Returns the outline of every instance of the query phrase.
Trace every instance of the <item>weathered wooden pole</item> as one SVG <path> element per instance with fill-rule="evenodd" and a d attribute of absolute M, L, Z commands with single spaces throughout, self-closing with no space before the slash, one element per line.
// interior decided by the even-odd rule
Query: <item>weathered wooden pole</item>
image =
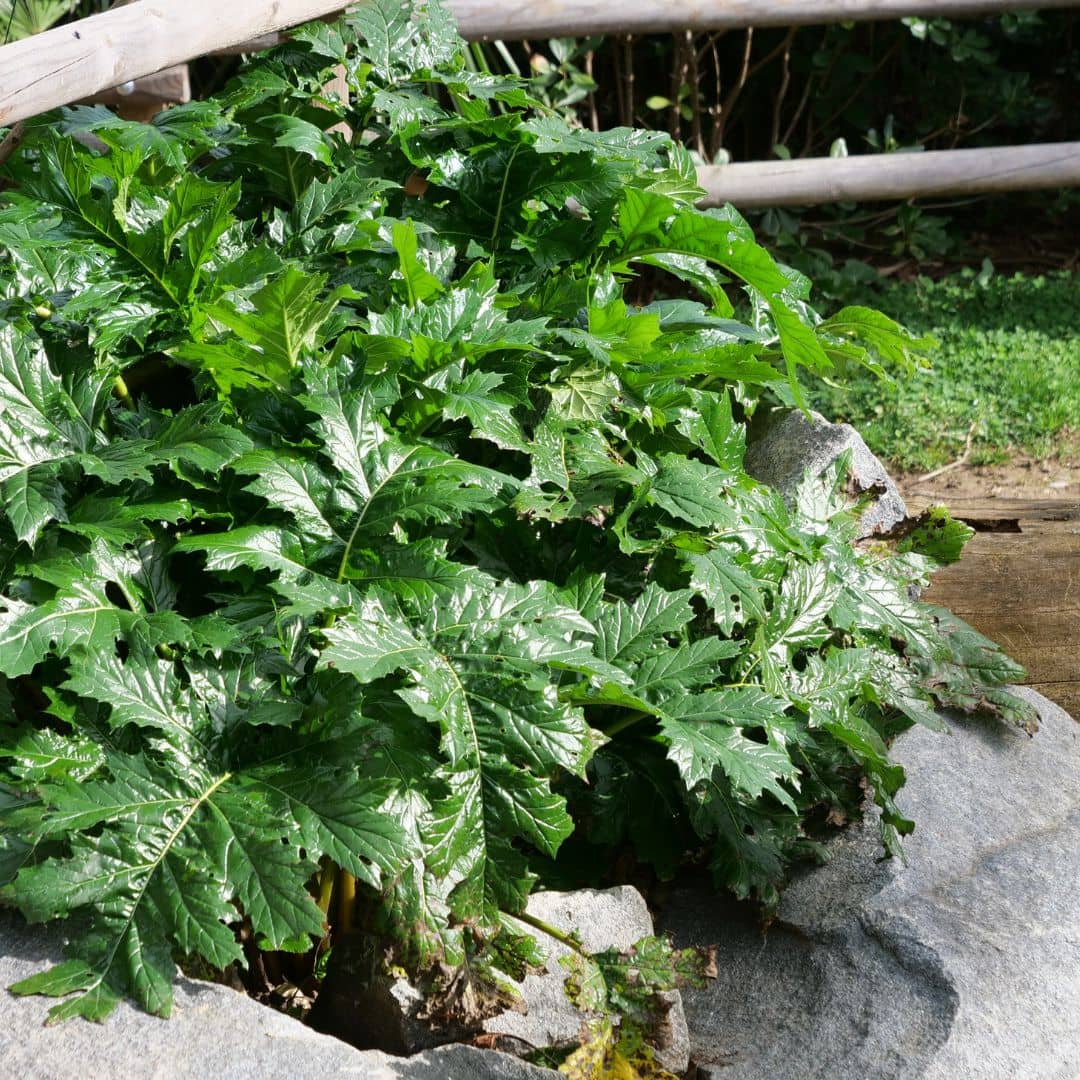
<path fill-rule="evenodd" d="M 0 47 L 0 126 L 4 126 L 156 72 L 220 48 L 317 18 L 339 9 L 342 0 L 233 0 L 227 4 L 216 0 L 140 0 Z"/>
<path fill-rule="evenodd" d="M 43 112 L 214 51 L 226 50 L 262 37 L 262 44 L 272 43 L 277 32 L 336 11 L 342 0 L 231 0 L 139 0 L 0 48 L 0 127 Z M 919 14 L 946 16 L 1074 6 L 1077 0 L 623 0 L 615 4 L 605 0 L 447 0 L 467 38 L 513 38 L 729 28 L 897 18 Z"/>
<path fill-rule="evenodd" d="M 786 26 L 894 19 L 919 15 L 945 18 L 1034 8 L 1043 9 L 1076 6 L 1076 0 L 618 0 L 449 0 L 448 5 L 457 18 L 465 37 L 473 39 L 512 39 L 603 34 L 628 34 L 773 26 Z"/>
<path fill-rule="evenodd" d="M 698 169 L 698 180 L 707 193 L 703 206 L 714 206 L 729 202 L 744 208 L 849 201 L 893 201 L 905 198 L 1001 192 L 1015 190 L 1080 186 L 1080 141 L 1023 146 L 868 155 L 842 158 L 816 158 L 706 166 Z"/>

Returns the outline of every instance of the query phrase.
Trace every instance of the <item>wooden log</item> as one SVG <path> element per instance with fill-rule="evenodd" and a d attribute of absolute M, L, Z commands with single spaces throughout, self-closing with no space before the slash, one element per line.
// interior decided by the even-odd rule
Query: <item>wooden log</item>
<path fill-rule="evenodd" d="M 1063 187 L 1080 185 L 1080 141 L 999 148 L 969 149 L 739 163 L 698 168 L 698 180 L 707 193 L 702 206 L 716 206 L 728 202 L 745 208 L 847 201 L 894 201 L 909 198 Z"/>
<path fill-rule="evenodd" d="M 944 18 L 1034 8 L 1045 9 L 1075 6 L 1076 0 L 623 0 L 619 3 L 595 0 L 448 0 L 448 5 L 457 18 L 463 35 L 471 39 L 512 39 L 603 34 L 637 34 L 686 30 L 706 30 L 896 19 L 920 14 Z"/>
<path fill-rule="evenodd" d="M 342 0 L 238 0 L 224 4 L 206 0 L 140 0 L 0 47 L 0 126 L 4 126 L 205 54 L 240 46 L 254 48 L 253 40 L 334 12 Z M 627 0 L 614 5 L 604 0 L 449 0 L 464 35 L 470 38 L 511 38 L 706 29 L 835 22 L 856 19 L 888 19 L 917 14 L 943 16 L 1073 6 L 1076 0 L 665 0 Z"/>
<path fill-rule="evenodd" d="M 317 18 L 340 8 L 341 0 L 277 0 L 269 5 L 258 0 L 238 0 L 224 4 L 217 0 L 140 0 L 0 47 L 0 127 L 173 66 L 208 52 Z"/>
<path fill-rule="evenodd" d="M 886 20 L 921 14 L 948 17 L 1037 8 L 1072 7 L 1077 0 L 634 0 L 616 5 L 598 0 L 542 0 L 538 3 L 508 3 L 504 0 L 445 0 L 457 19 L 461 33 L 468 40 L 508 40 L 601 34 L 635 34 L 743 28 L 749 26 L 787 26 L 854 21 Z M 280 43 L 287 38 L 284 34 L 275 34 L 216 51 L 227 53 L 251 53 Z"/>
<path fill-rule="evenodd" d="M 923 599 L 948 608 L 996 643 L 1027 668 L 1027 682 L 1080 720 L 1080 504 L 1072 500 L 948 499 L 953 515 L 984 523 L 1000 522 L 1016 528 L 1005 532 L 978 531 L 959 561 L 937 572 Z"/>
<path fill-rule="evenodd" d="M 1034 690 L 1058 704 L 1064 711 L 1074 718 L 1080 716 L 1080 682 L 1061 681 L 1046 682 L 1033 682 L 1028 684 Z"/>
<path fill-rule="evenodd" d="M 288 35 L 283 32 L 275 32 L 234 44 L 210 50 L 212 55 L 237 55 L 254 53 L 272 48 L 288 40 Z"/>

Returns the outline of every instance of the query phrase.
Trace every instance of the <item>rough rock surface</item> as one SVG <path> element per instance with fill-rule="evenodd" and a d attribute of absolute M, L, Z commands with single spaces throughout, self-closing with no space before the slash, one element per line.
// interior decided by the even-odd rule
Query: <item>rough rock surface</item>
<path fill-rule="evenodd" d="M 754 430 L 745 457 L 745 469 L 752 477 L 776 489 L 786 499 L 792 498 L 807 472 L 819 477 L 846 449 L 852 452 L 851 482 L 856 493 L 875 492 L 875 497 L 860 519 L 860 538 L 886 532 L 907 517 L 907 509 L 898 489 L 879 460 L 872 454 L 857 431 L 848 424 L 832 424 L 814 412 L 810 421 L 800 410 L 771 415 L 759 429 Z"/>
<path fill-rule="evenodd" d="M 580 890 L 572 892 L 540 892 L 530 898 L 527 909 L 531 915 L 564 931 L 577 933 L 585 947 L 593 953 L 613 948 L 625 949 L 654 932 L 652 919 L 642 895 L 630 885 L 603 890 Z M 566 971 L 558 961 L 570 951 L 558 942 L 543 938 L 540 943 L 549 956 L 547 973 L 527 976 L 519 988 L 527 1006 L 526 1014 L 508 1011 L 485 1022 L 486 1032 L 514 1036 L 533 1046 L 557 1045 L 571 1040 L 580 1031 L 582 1016 L 568 1000 L 563 989 Z M 657 1047 L 656 1062 L 673 1072 L 682 1072 L 687 1068 L 689 1056 L 689 1038 L 679 990 L 665 995 L 668 1010 L 664 1027 L 664 1044 Z"/>
<path fill-rule="evenodd" d="M 39 997 L 15 997 L 2 989 L 61 959 L 61 937 L 53 930 L 26 926 L 16 914 L 0 909 L 0 1076 L 30 1080 L 69 1080 L 72 1076 L 101 1080 L 300 1080 L 304 1078 L 372 1080 L 544 1080 L 555 1075 L 505 1054 L 456 1045 L 402 1060 L 377 1051 L 361 1052 L 223 986 L 186 979 L 179 980 L 173 1014 L 169 1021 L 149 1016 L 125 1002 L 103 1026 L 76 1019 L 56 1027 L 43 1026 L 49 1001 Z"/>
<path fill-rule="evenodd" d="M 1074 1080 L 1080 1072 L 1080 725 L 1039 694 L 1020 690 L 1040 710 L 1042 729 L 1032 738 L 1000 725 L 955 720 L 950 738 L 916 728 L 898 740 L 894 752 L 909 774 L 899 802 L 916 821 L 916 832 L 904 842 L 908 861 L 875 861 L 880 853 L 874 819 L 836 838 L 830 863 L 801 875 L 784 894 L 778 918 L 763 938 L 751 918 L 722 907 L 706 889 L 674 893 L 662 921 L 680 945 L 717 943 L 719 977 L 705 989 L 682 992 L 691 1033 L 691 1055 L 704 1078 L 792 1080 L 844 1077 L 934 1080 Z"/>
<path fill-rule="evenodd" d="M 465 1038 L 467 1031 L 435 1030 L 420 1015 L 424 998 L 406 979 L 371 978 L 360 947 L 338 946 L 311 1020 L 318 1028 L 365 1047 L 373 1045 L 395 1053 L 414 1053 L 454 1038 Z M 628 886 L 608 889 L 536 893 L 530 898 L 527 909 L 532 916 L 561 930 L 577 933 L 586 949 L 596 952 L 611 948 L 625 949 L 654 932 L 651 915 L 640 893 Z M 521 929 L 535 934 L 548 958 L 547 972 L 527 975 L 518 988 L 524 1000 L 525 1011 L 508 1010 L 484 1022 L 484 1032 L 507 1037 L 505 1049 L 545 1047 L 567 1043 L 579 1034 L 583 1018 L 567 998 L 563 988 L 567 972 L 558 961 L 569 952 L 566 946 L 521 923 Z M 679 991 L 664 996 L 668 1008 L 655 1058 L 670 1071 L 681 1072 L 688 1067 L 689 1039 Z M 363 1028 L 356 1027 L 356 1017 L 364 1018 Z"/>
<path fill-rule="evenodd" d="M 376 1049 L 397 1055 L 412 1055 L 453 1042 L 466 1040 L 475 1030 L 459 1024 L 436 1024 L 424 1017 L 425 994 L 407 979 L 383 973 L 381 959 L 372 949 L 371 939 L 354 933 L 335 944 L 320 992 L 308 1017 L 308 1023 L 317 1030 L 333 1036 L 363 1050 Z"/>

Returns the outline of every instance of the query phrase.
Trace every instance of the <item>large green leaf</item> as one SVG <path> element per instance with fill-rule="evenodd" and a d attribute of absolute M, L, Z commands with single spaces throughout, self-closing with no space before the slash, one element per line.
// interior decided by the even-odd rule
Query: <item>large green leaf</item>
<path fill-rule="evenodd" d="M 251 384 L 271 383 L 286 386 L 302 356 L 314 349 L 319 328 L 330 318 L 337 300 L 334 294 L 320 300 L 325 281 L 321 276 L 307 274 L 290 266 L 247 298 L 251 310 L 241 309 L 231 303 L 221 302 L 208 307 L 207 315 L 235 336 L 218 343 L 183 343 L 175 351 L 177 356 L 206 369 L 223 389 Z"/>
<path fill-rule="evenodd" d="M 755 688 L 720 690 L 664 703 L 661 728 L 669 743 L 668 756 L 676 763 L 688 788 L 711 783 L 714 771 L 718 767 L 722 769 L 733 789 L 752 800 L 766 791 L 790 809 L 796 809 L 792 796 L 779 782 L 785 780 L 797 787 L 799 770 L 783 746 L 773 739 L 762 743 L 746 737 L 743 727 L 768 726 L 768 722 L 783 711 L 783 703 L 771 699 Z"/>
<path fill-rule="evenodd" d="M 466 589 L 411 623 L 384 600 L 374 598 L 324 632 L 330 643 L 320 660 L 366 683 L 400 669 L 410 677 L 398 694 L 419 715 L 437 726 L 450 782 L 462 808 L 452 836 L 442 842 L 463 846 L 465 867 L 455 906 L 459 914 L 493 918 L 500 908 L 519 909 L 529 889 L 525 862 L 513 853 L 512 844 L 523 839 L 550 856 L 573 829 L 562 799 L 551 791 L 550 780 L 560 770 L 582 776 L 592 746 L 579 711 L 559 702 L 552 679 L 554 668 L 589 666 L 589 645 L 580 643 L 583 621 L 540 586 L 485 592 Z"/>
<path fill-rule="evenodd" d="M 33 605 L 13 598 L 0 598 L 0 672 L 11 678 L 29 673 L 52 650 L 64 655 L 78 649 L 111 652 L 116 639 L 131 621 L 131 614 L 116 606 L 106 593 L 106 581 L 74 581 L 52 599 Z"/>
<path fill-rule="evenodd" d="M 78 786 L 60 778 L 38 785 L 44 808 L 33 830 L 38 837 L 71 836 L 70 854 L 23 869 L 17 883 L 24 912 L 36 921 L 87 908 L 97 913 L 97 931 L 74 949 L 78 961 L 17 985 L 16 991 L 78 995 L 51 1011 L 53 1020 L 79 1014 L 98 1020 L 111 1011 L 123 993 L 131 993 L 148 1011 L 169 1015 L 174 967 L 170 943 L 222 965 L 242 955 L 230 926 L 239 916 L 233 898 L 269 948 L 293 948 L 298 935 L 322 935 L 322 916 L 304 887 L 323 853 L 372 885 L 401 866 L 407 850 L 405 834 L 386 807 L 389 786 L 361 782 L 354 766 L 324 760 L 317 745 L 304 740 L 262 764 L 256 759 L 225 769 L 214 757 L 210 719 L 162 662 L 133 654 L 126 662 L 111 661 L 106 676 L 95 680 L 87 663 L 66 688 L 111 706 L 113 724 L 133 723 L 160 731 L 169 741 L 174 764 L 166 785 L 151 759 L 108 751 L 101 763 L 109 778 L 83 780 Z M 115 823 L 99 836 L 93 826 Z"/>
<path fill-rule="evenodd" d="M 452 522 L 469 512 L 497 506 L 502 492 L 513 486 L 506 476 L 466 462 L 430 445 L 405 441 L 385 429 L 374 400 L 366 393 L 339 395 L 329 383 L 320 394 L 307 394 L 302 401 L 317 417 L 312 427 L 323 443 L 323 450 L 334 466 L 355 503 L 355 512 L 346 515 L 349 532 L 348 550 L 366 534 L 381 540 L 395 525 L 408 522 Z"/>
<path fill-rule="evenodd" d="M 0 488 L 4 496 L 4 510 L 20 538 L 32 544 L 43 527 L 50 521 L 64 518 L 62 491 L 52 466 L 84 450 L 92 439 L 86 421 L 51 368 L 44 349 L 34 335 L 18 333 L 12 324 L 0 327 Z"/>
<path fill-rule="evenodd" d="M 706 600 L 713 612 L 719 631 L 729 635 L 737 624 L 745 625 L 752 621 L 764 621 L 766 617 L 763 591 L 760 584 L 731 551 L 724 547 L 717 547 L 701 554 L 688 552 L 684 557 L 691 567 L 691 586 Z"/>

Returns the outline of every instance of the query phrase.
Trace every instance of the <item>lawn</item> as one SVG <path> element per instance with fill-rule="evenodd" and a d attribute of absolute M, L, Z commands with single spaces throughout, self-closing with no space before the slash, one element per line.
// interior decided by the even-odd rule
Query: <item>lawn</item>
<path fill-rule="evenodd" d="M 1064 272 L 1042 277 L 993 277 L 984 281 L 970 271 L 934 282 L 926 278 L 888 284 L 865 299 L 912 329 L 932 334 L 939 344 L 931 351 L 932 369 L 891 386 L 865 373 L 854 374 L 839 387 L 821 385 L 814 393 L 815 406 L 832 419 L 850 422 L 858 428 L 874 451 L 903 470 L 930 470 L 961 456 L 970 437 L 972 463 L 1003 461 L 1017 450 L 1052 458 L 1071 432 L 1080 431 L 1080 276 Z"/>

